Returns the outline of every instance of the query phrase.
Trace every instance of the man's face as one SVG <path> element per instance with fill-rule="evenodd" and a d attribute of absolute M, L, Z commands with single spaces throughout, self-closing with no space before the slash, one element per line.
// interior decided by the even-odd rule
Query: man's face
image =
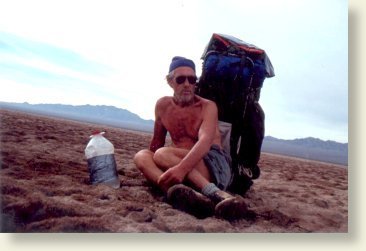
<path fill-rule="evenodd" d="M 170 84 L 174 91 L 174 96 L 177 102 L 182 105 L 188 105 L 192 103 L 194 99 L 194 94 L 195 86 L 197 78 L 195 73 L 193 69 L 189 67 L 177 67 L 174 72 L 174 76 Z"/>

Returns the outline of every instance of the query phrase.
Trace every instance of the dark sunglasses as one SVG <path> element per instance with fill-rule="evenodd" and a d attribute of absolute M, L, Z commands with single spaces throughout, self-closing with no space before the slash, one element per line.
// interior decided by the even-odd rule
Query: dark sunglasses
<path fill-rule="evenodd" d="M 195 76 L 179 76 L 175 78 L 176 83 L 180 85 L 181 84 L 185 83 L 185 82 L 187 79 L 189 83 L 193 85 L 194 83 L 195 85 L 197 81 L 197 77 Z"/>

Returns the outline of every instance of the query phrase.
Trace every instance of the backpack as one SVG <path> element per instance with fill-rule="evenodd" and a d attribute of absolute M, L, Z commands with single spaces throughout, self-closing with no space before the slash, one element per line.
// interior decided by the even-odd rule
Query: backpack
<path fill-rule="evenodd" d="M 220 133 L 221 133 L 224 150 L 229 153 L 232 159 L 233 182 L 228 190 L 235 193 L 244 194 L 250 187 L 253 183 L 252 180 L 257 179 L 260 175 L 260 169 L 257 164 L 260 158 L 261 148 L 264 137 L 265 123 L 264 124 L 265 115 L 259 103 L 261 89 L 265 78 L 274 76 L 273 66 L 264 50 L 231 36 L 214 33 L 211 38 L 201 58 L 203 59 L 202 72 L 201 76 L 197 84 L 196 94 L 204 98 L 210 99 L 215 102 L 218 108 L 218 114 Z"/>

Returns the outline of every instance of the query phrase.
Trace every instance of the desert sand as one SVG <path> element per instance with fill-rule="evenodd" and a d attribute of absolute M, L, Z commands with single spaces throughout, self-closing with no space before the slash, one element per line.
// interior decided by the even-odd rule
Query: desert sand
<path fill-rule="evenodd" d="M 205 219 L 198 219 L 188 214 L 172 208 L 166 201 L 163 193 L 149 184 L 136 168 L 132 159 L 135 153 L 141 149 L 148 147 L 151 134 L 104 126 L 28 114 L 14 111 L 0 110 L 1 154 L 0 184 L 1 188 L 1 232 L 122 232 L 126 233 L 153 232 L 183 232 L 194 233 L 201 232 L 240 233 L 298 232 L 305 233 L 311 232 L 318 233 L 348 232 L 348 167 L 270 154 L 262 153 L 260 161 L 261 175 L 247 193 L 243 196 L 255 217 L 230 222 L 216 217 L 209 217 Z M 89 135 L 96 130 L 106 131 L 105 137 L 114 143 L 118 174 L 121 184 L 120 189 L 114 189 L 105 185 L 90 185 L 89 176 L 84 150 L 89 140 Z"/>

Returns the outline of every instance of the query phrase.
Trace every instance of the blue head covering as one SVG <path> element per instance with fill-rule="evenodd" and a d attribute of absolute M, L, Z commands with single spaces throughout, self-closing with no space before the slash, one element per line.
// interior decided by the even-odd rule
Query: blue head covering
<path fill-rule="evenodd" d="M 185 66 L 188 67 L 192 68 L 195 72 L 195 65 L 193 61 L 189 59 L 183 57 L 177 56 L 173 57 L 173 58 L 169 68 L 169 72 L 170 72 L 179 67 Z"/>

